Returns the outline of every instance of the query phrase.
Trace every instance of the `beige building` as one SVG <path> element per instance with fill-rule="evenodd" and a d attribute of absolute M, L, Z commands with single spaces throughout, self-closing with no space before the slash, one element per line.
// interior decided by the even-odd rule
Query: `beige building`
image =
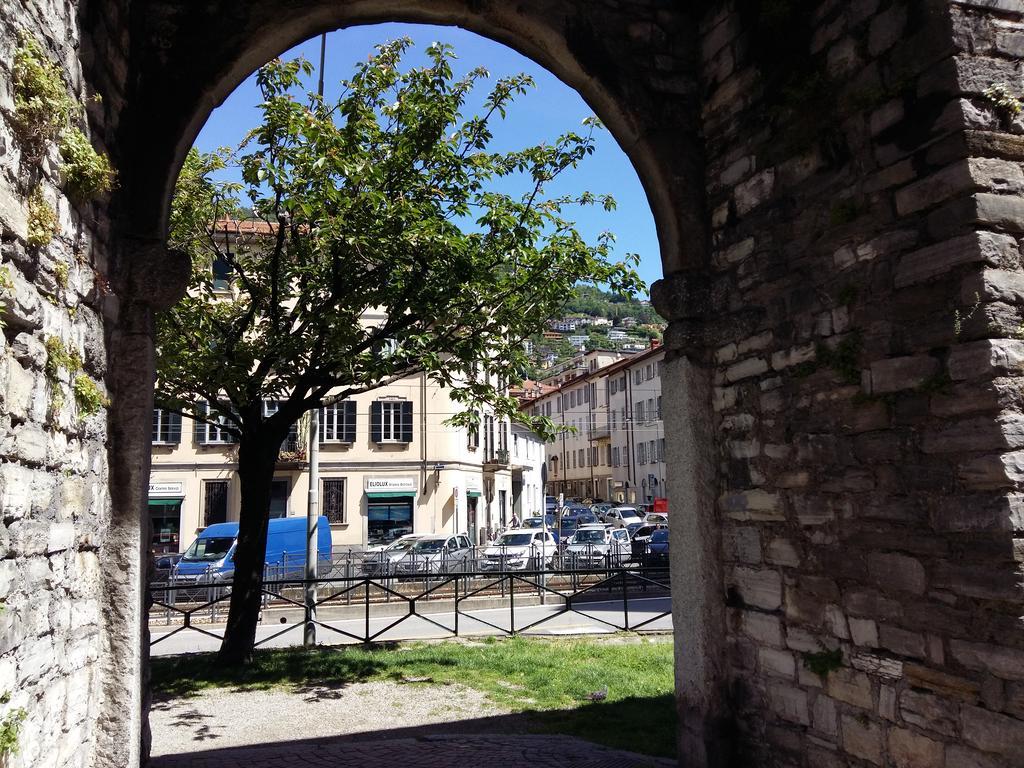
<path fill-rule="evenodd" d="M 662 417 L 662 396 L 661 377 L 665 351 L 655 341 L 648 350 L 608 367 L 605 371 L 608 399 L 612 476 L 611 500 L 632 503 L 648 503 L 667 496 L 664 423 Z"/>
<path fill-rule="evenodd" d="M 350 399 L 320 411 L 320 510 L 330 520 L 334 545 L 359 547 L 385 542 L 408 532 L 467 532 L 476 543 L 509 522 L 514 512 L 520 517 L 544 509 L 539 470 L 544 460 L 544 445 L 529 431 L 484 413 L 478 430 L 472 432 L 443 424 L 458 408 L 443 390 L 419 375 Z M 215 426 L 191 421 L 162 410 L 155 410 L 149 508 L 153 524 L 154 551 L 183 551 L 207 524 L 239 519 L 240 505 L 236 450 L 229 435 Z M 271 516 L 305 516 L 308 503 L 308 430 L 299 424 L 283 446 L 274 476 Z"/>
<path fill-rule="evenodd" d="M 609 403 L 605 369 L 626 358 L 622 352 L 610 350 L 595 350 L 577 356 L 541 383 L 548 386 L 530 400 L 529 406 L 533 414 L 547 416 L 569 428 L 547 445 L 547 492 L 552 495 L 563 494 L 569 498 L 594 499 L 610 499 L 612 490 L 611 437 L 609 425 Z"/>

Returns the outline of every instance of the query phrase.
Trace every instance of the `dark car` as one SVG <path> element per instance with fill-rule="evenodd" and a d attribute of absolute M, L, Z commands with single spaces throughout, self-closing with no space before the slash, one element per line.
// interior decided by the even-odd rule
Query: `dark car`
<path fill-rule="evenodd" d="M 648 552 L 647 561 L 649 565 L 658 565 L 667 563 L 669 556 L 669 532 L 667 528 L 654 530 L 647 545 Z"/>
<path fill-rule="evenodd" d="M 170 570 L 180 561 L 183 556 L 183 553 L 163 553 L 155 556 L 155 568 L 158 570 Z"/>

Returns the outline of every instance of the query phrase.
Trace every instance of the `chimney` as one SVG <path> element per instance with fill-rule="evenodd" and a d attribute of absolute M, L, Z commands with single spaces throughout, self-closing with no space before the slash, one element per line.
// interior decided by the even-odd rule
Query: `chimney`
<path fill-rule="evenodd" d="M 661 345 L 661 341 L 657 339 L 651 337 L 650 342 L 650 349 L 654 349 L 660 346 Z"/>

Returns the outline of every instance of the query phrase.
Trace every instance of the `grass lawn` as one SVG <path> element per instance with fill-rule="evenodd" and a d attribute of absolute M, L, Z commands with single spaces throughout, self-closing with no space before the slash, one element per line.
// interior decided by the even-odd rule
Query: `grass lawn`
<path fill-rule="evenodd" d="M 277 687 L 300 689 L 309 685 L 341 685 L 357 681 L 429 678 L 436 684 L 459 683 L 486 693 L 492 701 L 515 712 L 529 713 L 536 732 L 566 733 L 609 746 L 653 755 L 675 757 L 676 719 L 673 696 L 673 659 L 671 638 L 640 639 L 630 642 L 589 639 L 555 640 L 519 637 L 502 639 L 489 638 L 479 643 L 450 642 L 361 647 L 320 648 L 309 652 L 300 648 L 258 651 L 252 666 L 235 671 L 218 665 L 214 654 L 152 658 L 152 685 L 156 694 L 173 697 L 187 696 L 210 687 L 231 687 L 241 691 Z M 588 695 L 607 688 L 607 699 L 592 703 Z"/>

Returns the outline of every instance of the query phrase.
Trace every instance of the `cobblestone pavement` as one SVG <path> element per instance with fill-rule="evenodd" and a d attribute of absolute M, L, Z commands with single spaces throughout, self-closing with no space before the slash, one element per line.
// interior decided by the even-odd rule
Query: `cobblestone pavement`
<path fill-rule="evenodd" d="M 654 758 L 604 747 L 573 737 L 558 735 L 438 735 L 376 740 L 323 739 L 206 751 L 155 758 L 150 768 L 340 768 L 344 766 L 363 768 L 502 768 L 506 766 L 523 766 L 527 768 L 667 768 L 678 765 L 675 761 Z"/>

